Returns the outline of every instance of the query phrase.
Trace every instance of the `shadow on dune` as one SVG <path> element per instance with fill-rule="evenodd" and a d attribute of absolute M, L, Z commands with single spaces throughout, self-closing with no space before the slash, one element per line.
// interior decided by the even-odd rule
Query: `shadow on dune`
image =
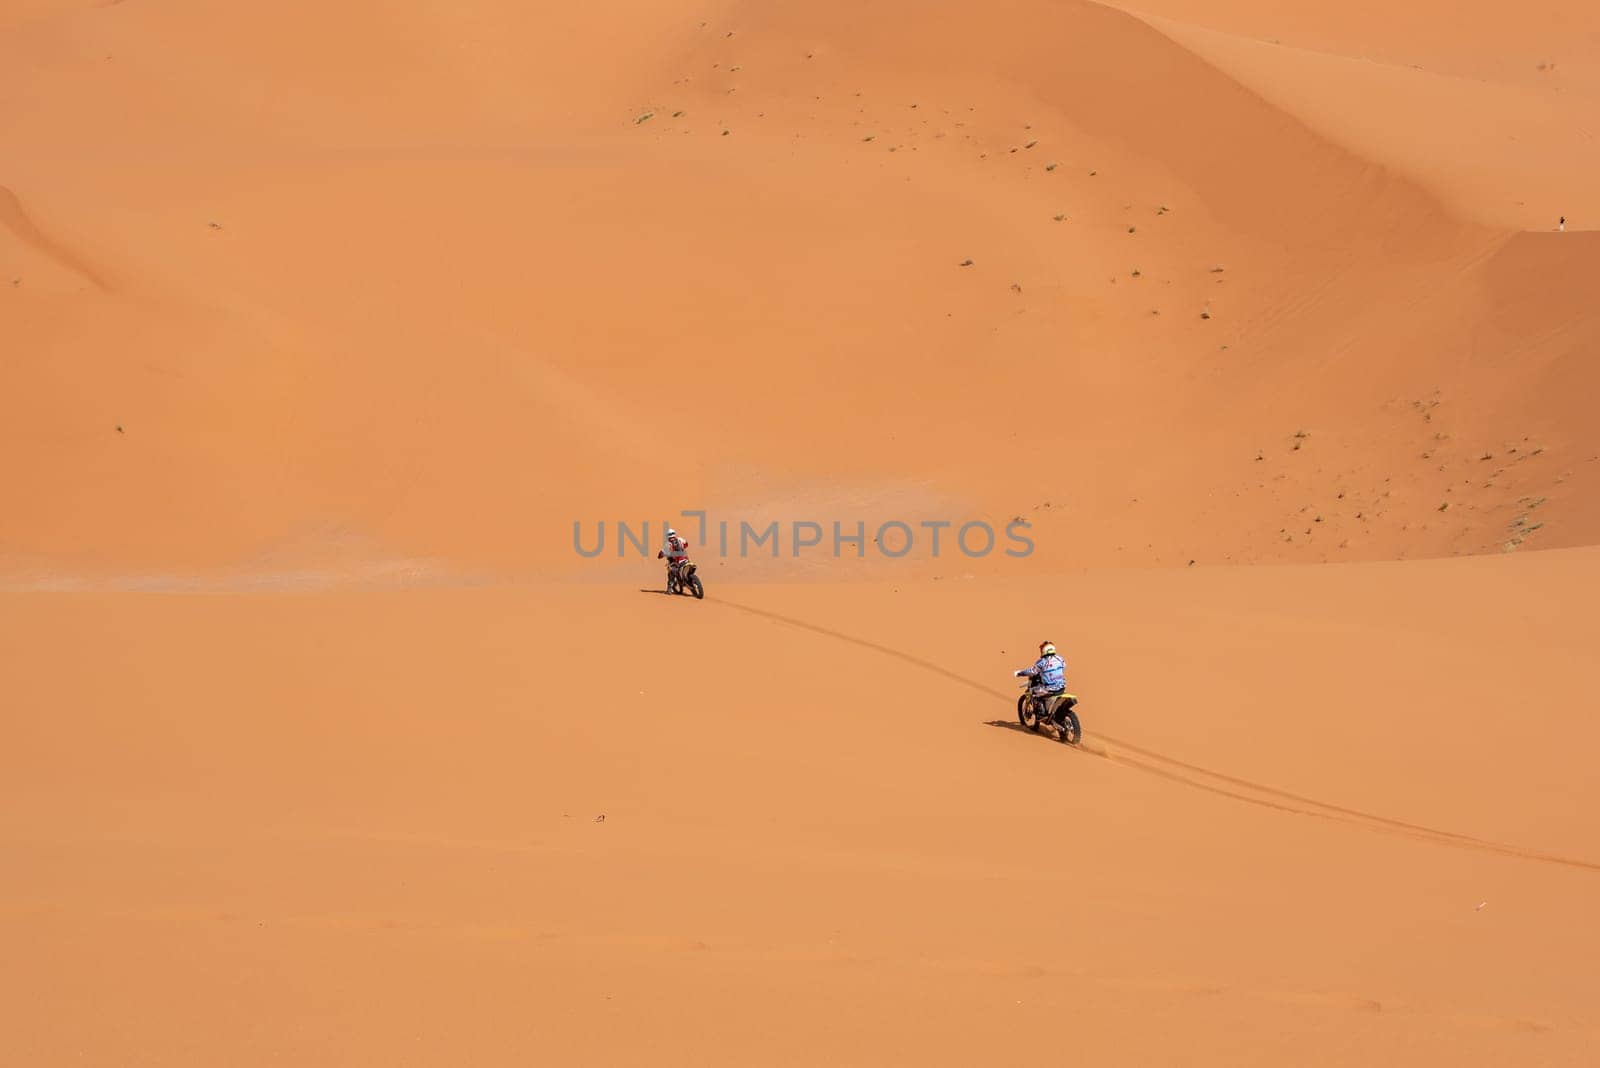
<path fill-rule="evenodd" d="M 985 722 L 984 725 L 1008 730 L 1023 734 L 1034 734 L 1018 722 L 1003 720 L 990 720 Z"/>
<path fill-rule="evenodd" d="M 1023 726 L 1018 722 L 1013 720 L 986 720 L 983 725 L 1010 731 L 1032 737 L 1039 737 L 1054 744 L 1061 744 L 1045 735 L 1039 734 Z M 1091 750 L 1085 750 L 1102 757 L 1105 754 Z"/>
<path fill-rule="evenodd" d="M 1102 734 L 1094 735 L 1086 725 L 1083 741 L 1072 749 L 1110 762 L 1212 794 L 1290 814 L 1314 817 L 1439 844 L 1600 872 L 1600 863 L 1551 854 L 1420 825 L 1316 799 L 1193 764 Z M 1013 696 L 960 675 L 934 663 L 875 642 L 759 608 L 722 599 L 714 602 L 735 610 L 853 644 L 905 662 L 1010 704 Z M 1003 720 L 990 720 L 984 724 L 1032 735 L 1019 724 Z"/>

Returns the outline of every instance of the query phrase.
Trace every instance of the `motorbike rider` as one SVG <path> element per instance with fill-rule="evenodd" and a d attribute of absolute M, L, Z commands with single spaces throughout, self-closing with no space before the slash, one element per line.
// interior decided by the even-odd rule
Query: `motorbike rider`
<path fill-rule="evenodd" d="M 1031 679 L 1030 692 L 1041 719 L 1049 722 L 1054 728 L 1054 713 L 1065 695 L 1066 677 L 1066 665 L 1053 643 L 1047 640 L 1039 644 L 1039 657 L 1031 667 L 1014 672 L 1015 677 Z"/>
<path fill-rule="evenodd" d="M 675 529 L 669 527 L 665 533 L 665 543 L 663 549 L 658 552 L 658 559 L 666 558 L 669 576 L 669 590 L 671 576 L 687 558 L 688 543 L 679 536 Z"/>

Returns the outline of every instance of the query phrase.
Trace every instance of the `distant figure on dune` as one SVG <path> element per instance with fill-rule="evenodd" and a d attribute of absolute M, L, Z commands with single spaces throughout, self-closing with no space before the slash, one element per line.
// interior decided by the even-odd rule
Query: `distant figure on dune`
<path fill-rule="evenodd" d="M 1565 224 L 1565 220 L 1564 216 L 1561 216 L 1558 221 L 1558 232 L 1564 232 Z"/>
<path fill-rule="evenodd" d="M 675 529 L 669 527 L 666 533 L 666 539 L 663 549 L 658 552 L 658 559 L 666 558 L 669 578 L 668 587 L 671 592 L 670 580 L 672 572 L 678 568 L 687 557 L 688 543 L 679 536 Z"/>

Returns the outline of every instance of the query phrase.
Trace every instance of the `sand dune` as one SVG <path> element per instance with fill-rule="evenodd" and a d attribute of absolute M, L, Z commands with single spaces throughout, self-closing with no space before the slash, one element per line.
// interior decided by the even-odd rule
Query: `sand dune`
<path fill-rule="evenodd" d="M 1264 0 L 1235 0 L 1223 5 L 1200 0 L 1141 0 L 1113 5 L 1137 13 L 1321 53 L 1348 56 L 1386 65 L 1417 66 L 1449 76 L 1507 84 L 1577 86 L 1593 85 L 1595 73 L 1583 62 L 1592 54 L 1587 9 L 1573 0 L 1539 0 L 1520 6 L 1514 19 L 1505 18 L 1502 10 L 1487 6 L 1453 4 L 1440 0 L 1424 0 L 1399 8 L 1369 0 L 1337 5 L 1300 5 L 1288 10 Z"/>
<path fill-rule="evenodd" d="M 84 262 L 69 249 L 58 244 L 42 233 L 25 212 L 22 205 L 10 190 L 0 187 L 0 225 L 10 232 L 13 239 L 36 256 L 77 276 L 102 291 L 110 288 L 93 267 Z M 20 259 L 15 266 L 12 279 L 14 287 L 20 284 L 20 275 L 27 261 Z"/>
<path fill-rule="evenodd" d="M 267 8 L 29 0 L 0 13 L 0 481 L 0 691 L 7 735 L 0 824 L 9 1056 L 31 1064 L 1019 1063 L 1072 1054 L 1121 1064 L 1588 1063 L 1599 1035 L 1587 908 L 1600 868 L 1588 700 L 1600 514 L 1597 348 L 1593 41 L 1584 7 L 1562 0 L 1501 8 L 1094 2 L 626 5 L 287 3 Z M 1066 651 L 1087 731 L 1075 750 L 1016 729 L 1010 673 L 1046 633 Z M 885 554 L 869 533 L 887 521 L 1028 522 L 1032 555 Z M 863 523 L 862 554 L 718 551 L 716 524 Z M 664 518 L 692 531 L 708 599 L 665 598 L 652 545 Z M 616 522 L 653 523 L 646 553 L 616 552 Z M 613 540 L 591 560 L 572 541 L 605 521 Z"/>
<path fill-rule="evenodd" d="M 1592 190 L 1600 173 L 1600 148 L 1592 118 L 1600 101 L 1600 82 L 1572 84 L 1553 60 L 1528 60 L 1528 70 L 1499 72 L 1490 76 L 1434 71 L 1415 63 L 1379 62 L 1367 56 L 1333 54 L 1211 30 L 1205 26 L 1146 16 L 1146 20 L 1254 91 L 1365 158 L 1382 161 L 1420 182 L 1457 212 L 1491 226 L 1553 232 L 1560 217 L 1570 217 L 1572 229 L 1593 229 Z M 1553 28 L 1545 45 L 1579 61 L 1579 71 L 1588 70 L 1590 55 L 1571 56 L 1571 44 L 1592 52 L 1593 45 L 1570 34 L 1575 26 Z"/>
<path fill-rule="evenodd" d="M 36 108 L 9 118 L 20 158 L 8 180 L 43 234 L 124 282 L 116 295 L 49 289 L 19 269 L 8 318 L 23 360 L 6 368 L 8 393 L 34 398 L 9 426 L 8 474 L 37 505 L 6 517 L 6 569 L 20 582 L 63 569 L 77 577 L 324 567 L 329 552 L 449 563 L 472 573 L 528 572 L 527 545 L 618 503 L 643 515 L 743 501 L 784 484 L 937 485 L 966 512 L 1002 518 L 1073 502 L 1071 518 L 1042 528 L 1060 566 L 1375 559 L 1500 551 L 1526 499 L 1546 502 L 1534 547 L 1591 542 L 1594 436 L 1581 405 L 1596 326 L 1585 290 L 1596 252 L 1580 233 L 1506 252 L 1506 234 L 1454 218 L 1419 185 L 1316 134 L 1134 17 L 1095 5 L 1018 6 L 925 22 L 891 4 L 866 13 L 793 5 L 672 20 L 658 13 L 619 38 L 609 17 L 581 29 L 639 61 L 636 78 L 602 79 L 494 6 L 438 27 L 426 65 L 383 51 L 384 99 L 333 59 L 337 34 L 381 20 L 359 7 L 302 35 L 292 6 L 263 28 L 192 10 L 123 7 L 32 22 L 14 34 L 19 85 L 62 87 L 55 126 Z M 282 63 L 303 72 L 263 107 L 251 92 L 174 99 L 150 63 L 202 85 Z M 1019 406 L 1045 380 L 1068 408 L 1054 418 L 1026 419 Z M 137 151 L 120 116 L 94 108 L 147 94 Z M 817 421 L 844 393 L 893 419 Z M 1543 451 L 1488 487 L 1477 457 Z M 1338 537 L 1301 520 L 1301 509 L 1342 513 Z M 42 469 L 26 459 L 45 441 L 62 462 Z M 481 65 L 461 60 L 490 37 L 498 43 Z M 1412 418 L 1416 402 L 1441 405 L 1432 424 Z M 694 376 L 682 391 L 665 388 L 669 368 Z M 62 129 L 94 134 L 68 150 Z"/>
<path fill-rule="evenodd" d="M 1127 572 L 1047 585 L 725 587 L 689 605 L 623 588 L 216 597 L 36 595 L 7 617 L 7 686 L 30 727 L 8 756 L 7 838 L 16 860 L 7 942 L 38 948 L 7 982 L 41 1060 L 71 1047 L 104 1064 L 135 1048 L 151 1062 L 380 1059 L 595 1062 L 638 1059 L 959 1063 L 983 1053 L 1012 1064 L 1070 1047 L 1101 1059 L 1340 1063 L 1384 1052 L 1473 1063 L 1581 1063 L 1596 1038 L 1587 982 L 1594 855 L 1593 727 L 1566 702 L 1587 674 L 1592 608 L 1561 596 L 1597 564 L 1589 551 L 1446 563 L 1248 570 Z M 1007 672 L 1023 650 L 996 642 L 994 619 L 1067 628 L 1089 733 L 1081 753 L 1014 731 Z M 682 651 L 647 637 L 672 629 Z"/>

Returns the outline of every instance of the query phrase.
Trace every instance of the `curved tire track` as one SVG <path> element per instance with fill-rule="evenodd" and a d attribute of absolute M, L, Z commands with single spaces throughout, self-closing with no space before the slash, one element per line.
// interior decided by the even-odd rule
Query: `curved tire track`
<path fill-rule="evenodd" d="M 1096 731 L 1093 737 L 1115 748 L 1103 748 L 1092 743 L 1076 746 L 1077 752 L 1213 794 L 1292 815 L 1313 817 L 1438 844 L 1600 873 L 1600 863 L 1522 847 L 1422 825 L 1329 802 L 1189 763 Z M 712 603 L 837 640 L 853 644 L 902 661 L 1011 705 L 1013 697 L 929 661 L 869 640 L 767 610 L 719 598 Z"/>

